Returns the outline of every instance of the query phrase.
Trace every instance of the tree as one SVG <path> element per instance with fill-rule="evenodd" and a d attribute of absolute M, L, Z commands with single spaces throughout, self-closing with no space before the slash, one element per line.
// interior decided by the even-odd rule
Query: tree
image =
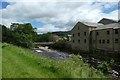
<path fill-rule="evenodd" d="M 44 34 L 40 34 L 37 36 L 37 40 L 35 41 L 40 42 L 49 42 L 49 38 L 51 34 L 49 31 L 48 33 Z"/>
<path fill-rule="evenodd" d="M 22 24 L 16 23 L 12 23 L 12 26 L 11 24 L 10 28 L 5 27 L 7 26 L 2 25 L 2 35 L 3 37 L 2 38 L 3 42 L 11 43 L 19 46 L 27 48 L 31 48 L 33 46 L 33 42 L 37 39 L 37 35 L 36 28 L 33 28 L 31 24 L 30 23 Z"/>
<path fill-rule="evenodd" d="M 5 26 L 3 24 L 2 26 L 2 42 L 4 42 L 11 43 L 13 39 L 13 35 L 14 36 L 11 30 Z"/>
<path fill-rule="evenodd" d="M 33 44 L 32 36 L 28 34 L 23 34 L 15 33 L 14 42 L 13 43 L 19 46 L 21 46 L 26 48 L 30 48 L 34 45 Z"/>
<path fill-rule="evenodd" d="M 12 23 L 11 27 L 10 28 L 12 31 L 16 33 L 16 32 L 20 34 L 28 34 L 32 35 L 32 40 L 35 41 L 37 37 L 36 28 L 33 28 L 31 24 L 30 23 L 20 24 L 16 23 Z"/>
<path fill-rule="evenodd" d="M 10 29 L 14 34 L 14 39 L 13 44 L 17 44 L 16 45 L 28 48 L 31 48 L 33 44 L 33 43 L 36 39 L 37 38 L 37 34 L 35 30 L 35 27 L 34 29 L 30 23 L 23 24 L 13 23 L 12 24 L 10 28 Z"/>

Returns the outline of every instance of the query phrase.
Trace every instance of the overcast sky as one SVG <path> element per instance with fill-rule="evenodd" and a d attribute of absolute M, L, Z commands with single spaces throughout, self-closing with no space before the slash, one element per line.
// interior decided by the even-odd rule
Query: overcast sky
<path fill-rule="evenodd" d="M 0 17 L 0 21 L 2 18 L 2 22 L 0 22 L 0 24 L 3 24 L 9 27 L 11 23 L 15 22 L 24 23 L 29 22 L 33 25 L 32 26 L 37 28 L 37 32 L 39 33 L 43 33 L 57 31 L 64 31 L 71 30 L 78 21 L 87 22 L 97 23 L 100 19 L 104 18 L 115 19 L 113 20 L 118 20 L 118 10 L 120 9 L 118 6 L 118 0 L 114 0 L 111 2 L 103 2 L 98 2 L 101 0 L 92 0 L 88 2 L 89 1 L 84 0 L 84 2 L 80 1 L 81 0 L 71 1 L 71 2 L 66 0 L 62 1 L 57 1 L 53 0 L 52 2 L 48 0 L 30 0 L 22 1 L 12 0 L 14 1 L 8 0 L 4 0 L 4 3 L 3 0 L 1 6 L 0 10 L 0 14 L 2 14 L 2 17 Z"/>

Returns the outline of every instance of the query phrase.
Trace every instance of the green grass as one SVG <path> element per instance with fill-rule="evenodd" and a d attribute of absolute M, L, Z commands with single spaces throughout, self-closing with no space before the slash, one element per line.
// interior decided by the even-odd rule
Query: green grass
<path fill-rule="evenodd" d="M 3 43 L 2 46 L 3 46 L 2 49 L 2 77 L 5 78 L 105 78 L 105 76 L 103 74 L 96 70 L 94 70 L 91 68 L 90 68 L 88 64 L 83 62 L 83 61 L 79 59 L 79 56 L 72 55 L 71 57 L 64 60 L 61 60 L 57 61 L 46 57 L 39 54 L 35 53 L 31 50 L 27 49 L 22 49 L 24 48 L 14 46 L 10 44 Z"/>
<path fill-rule="evenodd" d="M 0 78 L 2 78 L 2 44 L 0 42 Z"/>

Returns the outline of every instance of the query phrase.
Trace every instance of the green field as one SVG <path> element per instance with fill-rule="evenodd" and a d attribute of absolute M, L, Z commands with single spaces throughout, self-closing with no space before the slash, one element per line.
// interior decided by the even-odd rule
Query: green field
<path fill-rule="evenodd" d="M 2 46 L 2 77 L 5 78 L 105 78 L 105 76 L 103 74 L 96 70 L 94 70 L 91 68 L 90 68 L 88 64 L 83 62 L 83 61 L 79 59 L 79 56 L 72 55 L 71 57 L 64 60 L 61 60 L 57 61 L 46 57 L 39 54 L 35 53 L 31 50 L 27 49 L 24 49 L 20 47 L 14 46 L 10 44 L 3 43 Z"/>
<path fill-rule="evenodd" d="M 0 42 L 0 78 L 2 78 L 2 44 Z"/>

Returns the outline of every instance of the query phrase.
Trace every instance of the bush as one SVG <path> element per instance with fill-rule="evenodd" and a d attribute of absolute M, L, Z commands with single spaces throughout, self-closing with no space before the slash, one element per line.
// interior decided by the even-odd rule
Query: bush
<path fill-rule="evenodd" d="M 104 73 L 111 73 L 112 71 L 112 67 L 114 64 L 114 60 L 113 59 L 108 62 L 105 62 L 105 61 L 102 63 L 98 65 L 98 69 Z"/>
<path fill-rule="evenodd" d="M 61 41 L 54 42 L 56 43 L 50 46 L 50 47 L 63 51 L 67 51 L 71 50 L 71 46 L 68 44 L 66 44 L 68 43 L 63 40 L 59 40 Z"/>
<path fill-rule="evenodd" d="M 35 27 L 34 29 L 30 23 L 23 24 L 13 23 L 12 24 L 10 27 L 10 29 L 3 25 L 2 26 L 2 38 L 3 42 L 11 43 L 15 45 L 27 48 L 29 48 L 33 47 L 33 42 L 36 40 L 37 34 L 35 30 Z"/>

